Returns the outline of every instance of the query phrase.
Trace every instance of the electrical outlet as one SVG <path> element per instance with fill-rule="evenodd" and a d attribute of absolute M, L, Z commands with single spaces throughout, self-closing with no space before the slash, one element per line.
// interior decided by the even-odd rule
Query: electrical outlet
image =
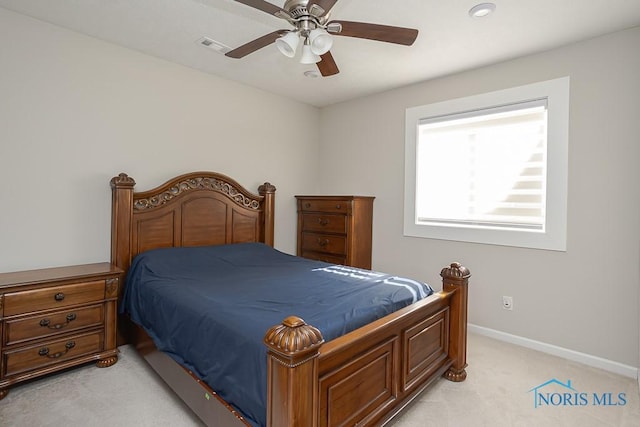
<path fill-rule="evenodd" d="M 513 298 L 510 296 L 504 296 L 502 297 L 503 301 L 503 308 L 506 310 L 513 310 Z"/>

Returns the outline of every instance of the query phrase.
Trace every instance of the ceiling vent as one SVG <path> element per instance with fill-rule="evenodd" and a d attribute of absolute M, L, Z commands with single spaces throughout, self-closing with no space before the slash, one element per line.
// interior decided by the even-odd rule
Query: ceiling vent
<path fill-rule="evenodd" d="M 222 54 L 225 54 L 231 50 L 231 48 L 219 42 L 207 37 L 203 37 L 196 41 L 199 45 L 206 47 L 215 51 Z"/>

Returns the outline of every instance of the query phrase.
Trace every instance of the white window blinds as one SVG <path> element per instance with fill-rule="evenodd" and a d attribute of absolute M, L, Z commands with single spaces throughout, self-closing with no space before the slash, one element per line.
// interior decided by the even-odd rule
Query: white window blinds
<path fill-rule="evenodd" d="M 420 119 L 418 123 L 416 154 L 416 223 L 504 229 L 513 229 L 544 232 L 547 164 L 547 100 L 546 98 L 483 109 Z"/>

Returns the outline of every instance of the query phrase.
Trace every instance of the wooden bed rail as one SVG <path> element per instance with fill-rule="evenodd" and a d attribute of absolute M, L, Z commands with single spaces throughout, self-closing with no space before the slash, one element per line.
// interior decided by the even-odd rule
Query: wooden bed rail
<path fill-rule="evenodd" d="M 351 365 L 347 373 L 353 377 L 379 367 L 379 360 L 388 359 L 390 364 L 381 366 L 389 371 L 387 375 L 381 375 L 382 384 L 369 383 L 370 387 L 388 391 L 391 395 L 376 402 L 344 402 L 348 399 L 361 400 L 367 380 L 361 382 L 357 379 L 351 396 L 347 393 L 341 397 L 340 405 L 348 408 L 346 417 L 361 408 L 356 425 L 380 425 L 394 416 L 440 375 L 455 383 L 466 379 L 467 309 L 469 270 L 458 263 L 452 263 L 441 271 L 443 289 L 430 301 L 423 301 L 430 309 L 408 307 L 388 316 L 384 328 L 377 328 L 375 322 L 354 332 L 363 335 L 355 338 L 344 336 L 326 345 L 328 352 L 322 352 L 324 340 L 319 330 L 293 315 L 266 331 L 264 342 L 268 349 L 267 408 L 267 427 L 320 427 L 346 424 L 343 419 L 332 422 L 330 413 L 339 411 L 320 395 L 324 389 L 321 385 L 323 379 L 335 373 L 337 364 L 330 359 L 336 354 L 352 353 L 347 359 Z M 414 367 L 411 358 L 417 347 L 428 347 L 426 361 L 420 359 Z M 413 377 L 409 382 L 407 372 L 421 370 Z M 385 354 L 384 345 L 391 349 Z M 347 376 L 339 372 L 338 376 Z"/>

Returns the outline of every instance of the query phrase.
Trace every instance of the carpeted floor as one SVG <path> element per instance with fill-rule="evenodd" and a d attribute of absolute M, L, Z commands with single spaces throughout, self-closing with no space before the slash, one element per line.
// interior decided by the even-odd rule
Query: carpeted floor
<path fill-rule="evenodd" d="M 577 426 L 581 427 L 600 426 L 640 426 L 640 405 L 637 381 L 555 357 L 474 334 L 469 334 L 467 379 L 461 383 L 452 383 L 442 379 L 420 396 L 392 426 L 399 427 L 447 426 L 454 427 Z M 77 426 L 124 426 L 128 427 L 161 426 L 183 427 L 203 425 L 184 404 L 176 398 L 131 347 L 123 346 L 118 364 L 101 370 L 92 364 L 14 387 L 0 403 L 0 427 L 30 427 L 72 425 Z"/>

